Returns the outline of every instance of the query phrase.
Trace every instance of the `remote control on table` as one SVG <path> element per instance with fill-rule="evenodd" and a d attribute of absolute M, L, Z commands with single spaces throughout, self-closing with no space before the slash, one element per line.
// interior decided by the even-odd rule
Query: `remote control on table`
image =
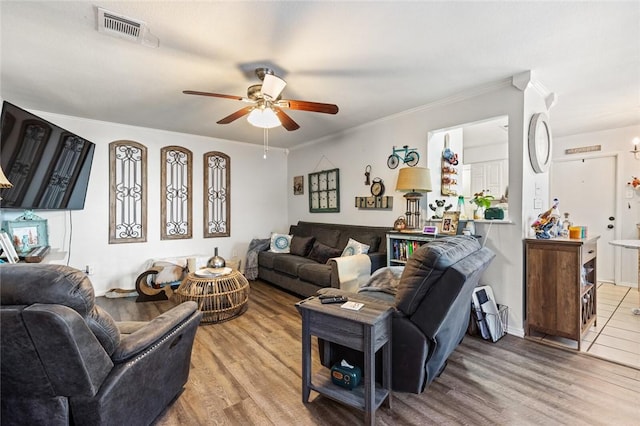
<path fill-rule="evenodd" d="M 320 298 L 321 303 L 324 304 L 343 303 L 348 301 L 347 297 L 343 296 L 330 296 L 328 297 Z"/>
<path fill-rule="evenodd" d="M 326 294 L 322 294 L 318 296 L 319 299 L 323 299 L 337 297 L 337 295 Z"/>

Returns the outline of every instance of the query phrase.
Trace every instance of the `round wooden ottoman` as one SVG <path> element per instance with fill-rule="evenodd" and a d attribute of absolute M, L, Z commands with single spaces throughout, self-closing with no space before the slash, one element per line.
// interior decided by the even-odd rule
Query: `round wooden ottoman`
<path fill-rule="evenodd" d="M 174 293 L 176 300 L 181 303 L 188 300 L 195 301 L 198 305 L 199 310 L 203 313 L 202 323 L 218 323 L 231 319 L 244 313 L 247 308 L 250 289 L 249 283 L 242 273 L 236 270 L 232 270 L 226 274 L 214 276 L 204 276 L 199 271 L 189 273 Z"/>

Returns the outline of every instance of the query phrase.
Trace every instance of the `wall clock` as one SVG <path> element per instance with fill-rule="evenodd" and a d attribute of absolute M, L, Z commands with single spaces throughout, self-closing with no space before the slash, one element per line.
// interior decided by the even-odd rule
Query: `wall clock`
<path fill-rule="evenodd" d="M 378 178 L 378 177 L 373 179 L 373 181 L 371 185 L 371 194 L 374 196 L 381 196 L 384 194 L 385 188 L 381 178 Z"/>
<path fill-rule="evenodd" d="M 326 170 L 309 174 L 309 210 L 311 213 L 330 212 L 340 212 L 339 177 L 339 169 Z"/>
<path fill-rule="evenodd" d="M 529 126 L 528 147 L 530 161 L 533 168 L 536 173 L 543 173 L 547 171 L 550 164 L 552 136 L 547 114 L 543 113 L 535 113 L 532 118 Z"/>

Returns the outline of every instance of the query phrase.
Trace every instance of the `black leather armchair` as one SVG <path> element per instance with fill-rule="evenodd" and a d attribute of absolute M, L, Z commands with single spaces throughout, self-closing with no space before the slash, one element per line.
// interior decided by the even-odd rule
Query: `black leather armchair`
<path fill-rule="evenodd" d="M 474 237 L 455 236 L 435 240 L 417 249 L 408 261 L 398 283 L 395 296 L 382 292 L 372 292 L 346 293 L 350 301 L 385 303 L 395 308 L 392 319 L 392 387 L 394 391 L 421 393 L 445 369 L 447 359 L 463 339 L 469 323 L 473 290 L 477 285 L 482 274 L 496 255 L 487 248 L 483 248 Z M 362 365 L 362 353 L 319 339 L 321 363 L 328 367 L 345 358 L 351 364 Z M 320 293 L 343 293 L 336 289 L 322 289 Z"/>
<path fill-rule="evenodd" d="M 194 302 L 185 302 L 149 322 L 118 323 L 95 303 L 93 287 L 83 272 L 68 266 L 33 264 L 0 265 L 1 389 L 1 417 L 3 425 L 20 424 L 75 425 L 149 425 L 181 391 L 188 378 L 192 346 L 201 315 Z"/>

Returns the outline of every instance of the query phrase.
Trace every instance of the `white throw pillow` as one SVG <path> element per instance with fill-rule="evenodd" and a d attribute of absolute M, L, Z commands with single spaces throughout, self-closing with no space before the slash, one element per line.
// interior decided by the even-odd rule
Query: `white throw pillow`
<path fill-rule="evenodd" d="M 341 255 L 342 256 L 349 256 L 359 254 L 367 254 L 369 250 L 370 246 L 359 242 L 355 240 L 350 238 L 348 242 Z"/>
<path fill-rule="evenodd" d="M 289 253 L 290 251 L 291 240 L 292 236 L 291 235 L 274 233 L 271 235 L 270 248 L 270 252 L 281 253 Z"/>

